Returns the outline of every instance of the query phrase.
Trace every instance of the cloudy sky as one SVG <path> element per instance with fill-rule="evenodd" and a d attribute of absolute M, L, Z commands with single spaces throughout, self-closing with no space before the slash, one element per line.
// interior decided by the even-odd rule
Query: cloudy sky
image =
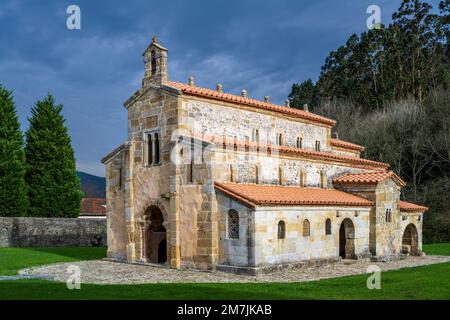
<path fill-rule="evenodd" d="M 380 6 L 382 22 L 388 25 L 392 13 L 400 6 L 401 0 L 298 0 L 284 1 L 248 0 L 244 1 L 188 0 L 157 1 L 153 0 L 101 1 L 61 0 L 45 1 L 2 0 L 0 4 L 0 83 L 13 91 L 23 129 L 27 128 L 27 118 L 34 103 L 50 92 L 64 105 L 64 113 L 76 153 L 78 170 L 103 176 L 105 171 L 99 160 L 126 139 L 127 118 L 123 103 L 139 86 L 143 73 L 142 53 L 154 35 L 158 35 L 161 44 L 168 48 L 169 78 L 175 81 L 186 82 L 189 75 L 195 76 L 197 85 L 212 88 L 219 82 L 223 84 L 224 91 L 238 94 L 245 87 L 250 97 L 260 99 L 268 94 L 273 102 L 282 103 L 288 94 L 292 83 L 311 78 L 316 80 L 323 62 L 329 52 L 345 42 L 351 33 L 360 33 L 366 30 L 367 6 L 374 4 Z M 73 3 L 81 8 L 81 30 L 68 30 L 66 26 L 66 9 Z M 430 1 L 436 7 L 438 1 Z"/>

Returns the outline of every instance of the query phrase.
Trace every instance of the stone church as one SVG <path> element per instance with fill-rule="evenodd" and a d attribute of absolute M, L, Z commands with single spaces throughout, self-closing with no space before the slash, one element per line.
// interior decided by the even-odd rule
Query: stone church
<path fill-rule="evenodd" d="M 171 268 L 215 269 L 253 274 L 286 266 L 299 266 L 350 259 L 370 258 L 375 260 L 399 258 L 402 254 L 420 255 L 422 246 L 422 217 L 427 208 L 400 200 L 401 189 L 406 183 L 390 169 L 388 164 L 361 158 L 364 147 L 331 136 L 335 121 L 310 112 L 305 104 L 304 110 L 291 108 L 288 101 L 283 105 L 272 104 L 268 96 L 260 100 L 250 98 L 244 89 L 240 95 L 227 94 L 219 83 L 216 89 L 199 88 L 191 76 L 186 84 L 169 81 L 167 50 L 154 38 L 144 53 L 144 75 L 141 87 L 123 104 L 128 113 L 128 140 L 101 160 L 106 166 L 107 190 L 108 258 L 137 263 L 162 263 Z"/>

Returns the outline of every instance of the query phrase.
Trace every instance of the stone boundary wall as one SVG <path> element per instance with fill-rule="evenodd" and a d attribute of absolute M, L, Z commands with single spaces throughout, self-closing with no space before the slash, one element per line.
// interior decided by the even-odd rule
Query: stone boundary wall
<path fill-rule="evenodd" d="M 23 217 L 0 217 L 0 247 L 18 247 L 73 246 L 106 246 L 106 219 L 102 218 L 45 218 Z"/>

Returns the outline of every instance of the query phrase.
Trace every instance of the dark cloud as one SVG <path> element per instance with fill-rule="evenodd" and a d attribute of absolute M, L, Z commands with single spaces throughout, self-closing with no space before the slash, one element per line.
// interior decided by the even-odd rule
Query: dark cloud
<path fill-rule="evenodd" d="M 383 23 L 389 23 L 392 12 L 399 7 L 401 1 L 384 0 L 380 1 L 359 0 L 273 1 L 266 0 L 226 1 L 181 0 L 173 1 L 45 1 L 4 0 L 0 6 L 0 82 L 14 91 L 23 128 L 26 130 L 30 107 L 49 92 L 55 95 L 57 102 L 64 104 L 64 112 L 76 152 L 79 169 L 99 175 L 104 174 L 100 158 L 126 139 L 127 129 L 126 111 L 121 105 L 139 86 L 143 71 L 142 53 L 153 35 L 158 35 L 161 43 L 169 49 L 169 73 L 172 80 L 185 82 L 189 75 L 194 75 L 199 86 L 213 87 L 221 81 L 226 92 L 238 93 L 245 87 L 251 97 L 262 99 L 263 95 L 270 95 L 272 101 L 282 103 L 289 92 L 291 84 L 309 78 L 317 79 L 321 65 L 328 53 L 346 40 L 350 34 L 363 32 L 366 27 L 366 9 L 371 3 L 381 6 Z M 66 30 L 66 8 L 71 4 L 80 5 L 82 17 L 82 30 Z"/>

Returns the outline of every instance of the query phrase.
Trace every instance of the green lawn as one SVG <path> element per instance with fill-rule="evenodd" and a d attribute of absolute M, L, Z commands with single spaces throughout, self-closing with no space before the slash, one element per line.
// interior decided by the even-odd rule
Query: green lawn
<path fill-rule="evenodd" d="M 237 300 L 246 299 L 450 299 L 450 263 L 440 264 L 399 270 L 381 273 L 381 290 L 368 290 L 366 286 L 367 275 L 358 275 L 304 283 L 235 284 L 159 284 L 137 285 L 94 285 L 82 284 L 81 290 L 68 290 L 64 283 L 59 283 L 41 280 L 30 280 L 0 281 L 0 299 L 233 299 Z M 97 248 L 23 249 L 9 249 L 0 249 L 0 273 L 8 272 L 35 264 L 86 259 L 94 259 L 104 256 L 104 249 Z M 450 255 L 450 244 L 434 244 L 424 246 L 424 251 L 430 254 Z M 9 265 L 8 261 L 14 261 L 14 267 Z"/>
<path fill-rule="evenodd" d="M 434 244 L 424 244 L 423 247 L 423 251 L 428 255 L 441 255 L 450 256 L 450 243 L 438 243 Z"/>
<path fill-rule="evenodd" d="M 54 247 L 52 248 L 0 248 L 0 276 L 9 275 L 16 275 L 18 270 L 23 268 L 60 262 L 69 262 L 83 260 L 87 260 L 100 259 L 106 256 L 106 248 L 102 247 Z"/>

